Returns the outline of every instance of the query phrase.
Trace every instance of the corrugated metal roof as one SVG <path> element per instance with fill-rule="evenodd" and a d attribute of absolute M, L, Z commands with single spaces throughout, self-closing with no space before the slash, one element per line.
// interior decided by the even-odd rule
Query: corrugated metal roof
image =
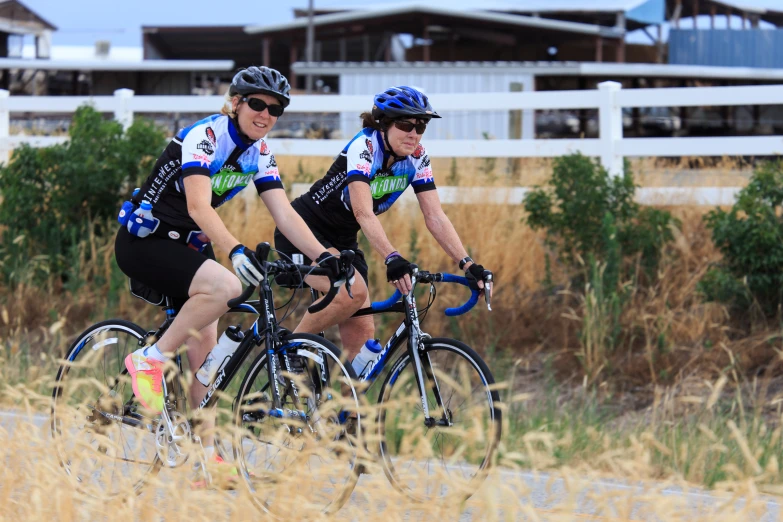
<path fill-rule="evenodd" d="M 519 0 L 514 2 L 490 1 L 481 2 L 480 7 L 460 8 L 464 10 L 471 10 L 517 12 L 622 12 L 636 8 L 649 0 L 601 0 L 597 2 L 587 2 L 583 0 Z M 421 4 L 420 2 L 406 1 L 387 3 L 352 5 L 318 7 L 318 11 L 322 12 L 357 11 L 355 10 L 374 11 Z M 455 9 L 454 1 L 447 0 L 430 0 L 427 5 L 435 7 Z"/>
<path fill-rule="evenodd" d="M 459 72 L 475 72 L 481 74 L 514 72 L 545 76 L 602 76 L 665 78 L 743 79 L 760 80 L 783 80 L 783 69 L 739 67 L 699 66 L 642 63 L 636 64 L 586 62 L 397 62 L 317 62 L 311 63 L 297 62 L 292 65 L 297 74 L 338 75 L 343 73 L 380 74 L 391 72 L 410 72 L 436 74 Z"/>
<path fill-rule="evenodd" d="M 316 16 L 313 21 L 316 27 L 326 25 L 355 22 L 361 20 L 404 14 L 417 13 L 462 18 L 474 21 L 482 21 L 521 27 L 531 27 L 559 31 L 592 35 L 599 35 L 610 38 L 623 38 L 626 32 L 621 29 L 582 23 L 548 19 L 531 16 L 512 15 L 490 12 L 483 9 L 456 10 L 446 7 L 433 7 L 430 2 L 417 2 L 381 9 L 360 10 L 356 9 L 350 11 Z M 296 29 L 303 29 L 307 27 L 308 22 L 307 18 L 301 18 L 288 23 L 268 25 L 250 25 L 245 28 L 245 32 L 252 34 L 271 33 Z"/>

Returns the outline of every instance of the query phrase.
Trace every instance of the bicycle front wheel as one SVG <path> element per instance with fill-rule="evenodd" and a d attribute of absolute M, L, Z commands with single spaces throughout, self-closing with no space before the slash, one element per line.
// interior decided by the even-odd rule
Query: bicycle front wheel
<path fill-rule="evenodd" d="M 382 463 L 386 475 L 394 487 L 413 500 L 423 502 L 446 498 L 468 498 L 479 488 L 491 463 L 501 435 L 501 415 L 498 392 L 493 389 L 494 379 L 486 364 L 470 347 L 454 339 L 433 338 L 423 340 L 424 349 L 420 351 L 422 366 L 421 376 L 424 380 L 427 396 L 422 398 L 417 382 L 417 368 L 407 352 L 394 363 L 380 391 L 379 429 Z M 425 418 L 423 406 L 425 400 L 428 406 L 430 418 Z"/>
<path fill-rule="evenodd" d="M 124 362 L 126 355 L 137 349 L 143 341 L 145 332 L 140 326 L 127 321 L 116 319 L 95 324 L 78 336 L 69 349 L 64 362 L 58 371 L 52 397 L 51 430 L 57 452 L 65 471 L 85 493 L 98 497 L 126 494 L 130 491 L 139 492 L 149 474 L 157 472 L 161 464 L 157 456 L 154 432 L 155 419 L 145 417 L 137 410 L 130 381 Z"/>
<path fill-rule="evenodd" d="M 323 512 L 332 513 L 338 510 L 350 496 L 359 478 L 356 469 L 358 422 L 346 422 L 348 413 L 358 411 L 359 401 L 353 382 L 355 375 L 351 366 L 341 360 L 339 349 L 319 335 L 293 334 L 282 339 L 283 345 L 294 368 L 291 373 L 284 371 L 276 349 L 272 355 L 266 349 L 256 358 L 242 384 L 235 403 L 235 418 L 240 435 L 235 447 L 236 458 L 254 501 L 259 508 L 273 515 L 282 516 L 293 513 L 304 520 Z M 275 408 L 272 401 L 273 387 L 277 387 L 283 402 L 280 408 Z M 270 383 L 268 364 L 275 364 L 275 376 Z M 357 430 L 351 434 L 351 423 Z"/>

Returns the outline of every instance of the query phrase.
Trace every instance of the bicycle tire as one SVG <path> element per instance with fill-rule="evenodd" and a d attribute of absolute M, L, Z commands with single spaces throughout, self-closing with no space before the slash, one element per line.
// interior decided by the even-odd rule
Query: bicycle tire
<path fill-rule="evenodd" d="M 416 502 L 427 502 L 436 499 L 466 500 L 479 488 L 491 466 L 501 435 L 502 414 L 498 407 L 499 394 L 492 386 L 495 381 L 487 365 L 472 348 L 457 340 L 445 338 L 423 339 L 424 349 L 419 352 L 422 358 L 428 357 L 434 366 L 433 371 L 444 406 L 438 406 L 428 383 L 428 405 L 431 417 L 436 418 L 448 410 L 452 426 L 427 427 L 424 422 L 420 396 L 409 354 L 403 353 L 391 367 L 379 392 L 378 430 L 380 441 L 381 464 L 388 479 L 395 488 Z M 472 436 L 477 445 L 486 440 L 487 446 L 482 450 L 470 447 L 470 440 L 456 444 L 446 437 L 455 437 L 463 433 Z M 478 400 L 481 404 L 463 406 L 467 398 L 457 405 L 460 396 L 479 389 Z M 431 465 L 440 447 L 440 467 L 432 476 Z M 466 422 L 462 430 L 454 428 L 446 435 L 456 422 Z M 444 388 L 465 385 L 463 390 L 452 390 L 450 394 Z M 417 406 L 410 408 L 411 397 L 417 397 Z M 472 390 L 465 383 L 465 378 L 471 379 Z M 401 396 L 393 396 L 396 387 Z M 406 465 L 394 464 L 405 459 Z M 486 410 L 479 416 L 479 409 Z"/>
<path fill-rule="evenodd" d="M 161 466 L 155 447 L 154 435 L 149 431 L 154 421 L 139 415 L 140 423 L 144 428 L 132 427 L 99 413 L 95 410 L 117 416 L 124 415 L 125 403 L 131 400 L 133 393 L 124 363 L 125 356 L 139 347 L 147 332 L 139 326 L 126 320 L 110 319 L 92 325 L 79 335 L 69 347 L 64 362 L 58 370 L 52 393 L 51 430 L 60 463 L 67 474 L 75 480 L 77 487 L 88 495 L 101 497 L 122 495 L 130 491 L 140 493 L 149 476 L 157 473 Z M 105 461 L 113 461 L 114 468 L 108 481 L 102 480 Z M 93 440 L 86 444 L 80 438 L 85 435 Z M 93 447 L 95 453 L 85 452 L 85 447 Z M 119 473 L 115 473 L 118 464 L 124 468 Z M 75 445 L 72 453 L 69 449 L 69 444 Z"/>
<path fill-rule="evenodd" d="M 234 404 L 236 425 L 239 433 L 234 445 L 235 459 L 255 505 L 274 517 L 284 517 L 295 511 L 298 518 L 307 519 L 308 510 L 320 513 L 335 513 L 348 500 L 358 480 L 356 440 L 360 440 L 360 427 L 356 433 L 357 439 L 345 436 L 344 426 L 339 423 L 339 414 L 345 411 L 345 404 L 350 408 L 359 408 L 358 395 L 353 385 L 356 376 L 351 366 L 341 361 L 340 350 L 330 342 L 319 336 L 308 334 L 292 334 L 280 339 L 284 344 L 295 345 L 299 354 L 304 351 L 327 360 L 329 367 L 329 387 L 340 386 L 338 380 L 350 384 L 349 398 L 343 402 L 336 394 L 342 395 L 338 388 L 331 388 L 331 393 L 325 389 L 316 398 L 314 372 L 320 376 L 319 366 L 308 364 L 308 368 L 293 379 L 299 383 L 299 395 L 304 397 L 308 406 L 306 422 L 297 423 L 292 419 L 276 419 L 265 412 L 271 396 L 265 391 L 270 386 L 267 367 L 269 360 L 267 350 L 263 350 L 253 362 L 241 385 Z M 287 400 L 293 400 L 293 394 L 287 380 L 283 393 Z M 257 442 L 260 447 L 259 456 L 250 457 L 255 450 L 246 449 Z M 307 462 L 307 469 L 302 471 L 301 466 L 287 467 L 285 462 L 296 463 Z M 336 464 L 322 464 L 326 456 L 336 459 Z M 338 480 L 324 474 L 333 471 L 339 475 Z M 302 472 L 311 475 L 303 480 Z M 313 403 L 307 403 L 309 392 Z M 266 457 L 260 453 L 265 450 Z"/>

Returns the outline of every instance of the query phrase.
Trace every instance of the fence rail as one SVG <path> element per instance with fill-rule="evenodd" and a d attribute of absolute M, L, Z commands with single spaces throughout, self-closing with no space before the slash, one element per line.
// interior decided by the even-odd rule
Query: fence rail
<path fill-rule="evenodd" d="M 539 110 L 548 109 L 598 109 L 599 138 L 589 139 L 426 140 L 427 151 L 433 157 L 554 157 L 579 152 L 588 156 L 599 157 L 602 164 L 612 175 L 621 175 L 625 157 L 734 156 L 770 156 L 783 155 L 783 136 L 739 137 L 623 138 L 622 109 L 637 107 L 671 107 L 783 105 L 783 85 L 724 87 L 707 87 L 623 90 L 618 82 L 603 82 L 594 90 L 544 92 L 484 93 L 483 97 L 472 93 L 437 95 L 437 108 L 441 112 L 456 111 Z M 132 90 L 119 89 L 112 96 L 10 97 L 8 91 L 0 90 L 0 161 L 7 161 L 9 152 L 24 142 L 33 146 L 44 146 L 63 142 L 66 138 L 11 136 L 10 131 L 10 113 L 73 113 L 81 104 L 92 103 L 98 111 L 109 112 L 125 127 L 131 126 L 135 113 L 214 113 L 225 102 L 221 96 L 135 96 Z M 367 109 L 367 96 L 352 95 L 348 96 L 301 95 L 294 97 L 286 112 L 311 113 L 363 111 Z M 275 139 L 272 148 L 279 154 L 306 156 L 334 156 L 346 140 L 313 140 Z"/>

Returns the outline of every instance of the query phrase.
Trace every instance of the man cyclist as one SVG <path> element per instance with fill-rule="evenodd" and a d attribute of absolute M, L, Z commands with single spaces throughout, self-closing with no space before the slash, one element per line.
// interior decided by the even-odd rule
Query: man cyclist
<path fill-rule="evenodd" d="M 286 78 L 274 69 L 253 66 L 238 72 L 232 80 L 222 112 L 208 117 L 182 130 L 173 138 L 156 163 L 154 169 L 132 200 L 136 207 L 146 201 L 156 223 L 151 233 L 134 235 L 132 227 L 121 226 L 116 237 L 115 253 L 118 266 L 128 277 L 172 298 L 179 313 L 165 333 L 155 344 L 128 354 L 125 364 L 131 376 L 134 394 L 145 408 L 157 413 L 163 409 L 162 372 L 164 364 L 185 343 L 191 371 L 196 372 L 216 343 L 218 319 L 228 310 L 227 301 L 241 294 L 242 284 L 257 285 L 262 277 L 251 261 L 253 252 L 240 243 L 225 226 L 215 209 L 231 199 L 252 182 L 276 223 L 303 252 L 320 260 L 331 258 L 323 265 L 339 276 L 337 261 L 324 249 L 289 203 L 281 181 L 275 159 L 264 139 L 290 102 L 290 87 Z M 194 377 L 189 394 L 192 405 L 199 405 L 208 389 Z M 210 242 L 229 255 L 235 274 L 217 262 Z M 213 438 L 208 434 L 202 439 L 210 457 Z M 141 216 L 130 214 L 131 222 Z M 206 430 L 212 425 L 210 421 L 203 424 Z"/>
<path fill-rule="evenodd" d="M 338 296 L 327 309 L 315 315 L 306 313 L 295 332 L 317 333 L 338 323 L 344 350 L 351 360 L 366 341 L 374 336 L 374 324 L 372 316 L 350 317 L 360 308 L 370 306 L 371 302 L 367 288 L 368 267 L 363 252 L 358 248 L 357 235 L 361 229 L 374 250 L 385 259 L 387 280 L 405 295 L 412 289 L 410 263 L 389 241 L 377 216 L 389 209 L 409 186 L 413 187 L 429 231 L 448 256 L 464 270 L 473 288 L 485 292 L 484 281 L 492 274 L 469 257 L 452 224 L 442 209 L 435 185 L 430 159 L 420 141 L 431 118 L 441 118 L 433 109 L 426 95 L 414 88 L 403 86 L 390 88 L 375 95 L 372 111 L 361 114 L 363 129 L 350 140 L 322 179 L 314 183 L 307 193 L 294 200 L 292 207 L 299 213 L 321 243 L 334 253 L 350 248 L 356 252 L 354 267 L 361 276 L 353 285 L 354 300 Z M 288 255 L 302 253 L 307 260 L 308 256 L 292 243 L 294 236 L 279 228 L 275 230 L 275 248 Z M 305 282 L 322 293 L 328 291 L 329 283 L 324 278 L 308 277 Z M 489 284 L 486 291 L 493 292 Z"/>

